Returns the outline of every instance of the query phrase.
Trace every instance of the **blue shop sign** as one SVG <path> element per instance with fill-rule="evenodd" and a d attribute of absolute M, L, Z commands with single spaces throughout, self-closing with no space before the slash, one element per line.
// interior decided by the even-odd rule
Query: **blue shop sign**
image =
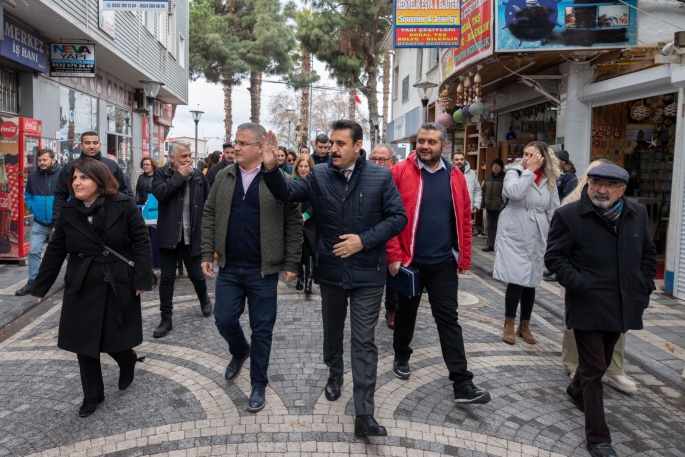
<path fill-rule="evenodd" d="M 48 71 L 47 64 L 47 40 L 42 36 L 22 25 L 10 17 L 4 16 L 4 40 L 0 42 L 0 55 L 8 59 L 39 72 L 44 73 Z"/>

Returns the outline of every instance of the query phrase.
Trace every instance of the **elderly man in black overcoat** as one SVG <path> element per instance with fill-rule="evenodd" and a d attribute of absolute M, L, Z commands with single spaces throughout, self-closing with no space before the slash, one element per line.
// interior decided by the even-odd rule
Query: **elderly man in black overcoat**
<path fill-rule="evenodd" d="M 653 279 L 657 271 L 656 251 L 649 229 L 648 213 L 643 205 L 631 201 L 623 196 L 629 177 L 628 172 L 614 164 L 603 164 L 588 172 L 588 183 L 583 190 L 581 199 L 557 209 L 551 221 L 545 261 L 548 270 L 556 274 L 559 282 L 565 289 L 566 326 L 574 331 L 579 357 L 579 365 L 567 392 L 585 416 L 585 426 L 588 451 L 594 456 L 615 456 L 608 427 L 604 416 L 602 378 L 610 363 L 614 347 L 621 333 L 643 329 L 642 317 L 655 287 Z"/>

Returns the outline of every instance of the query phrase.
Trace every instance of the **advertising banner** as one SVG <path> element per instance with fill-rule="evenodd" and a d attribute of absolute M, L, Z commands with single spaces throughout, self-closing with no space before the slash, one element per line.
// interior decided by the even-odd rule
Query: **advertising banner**
<path fill-rule="evenodd" d="M 50 77 L 80 77 L 95 78 L 95 45 L 78 43 L 50 43 Z"/>
<path fill-rule="evenodd" d="M 439 47 L 458 47 L 461 42 L 461 0 L 394 0 L 394 47 L 398 48 Z"/>
<path fill-rule="evenodd" d="M 10 17 L 4 15 L 4 22 L 3 26 L 4 34 L 4 40 L 0 41 L 0 55 L 6 58 L 38 72 L 44 73 L 48 71 L 47 66 L 47 40 L 36 32 L 24 26 Z"/>
<path fill-rule="evenodd" d="M 124 1 L 115 1 L 103 0 L 103 11 L 146 11 L 150 10 L 163 11 L 168 8 L 168 0 L 148 0 L 142 1 L 138 0 Z"/>
<path fill-rule="evenodd" d="M 116 38 L 116 15 L 115 11 L 104 11 L 104 5 L 105 1 L 100 0 L 99 5 L 99 28 L 112 38 Z"/>
<path fill-rule="evenodd" d="M 443 51 L 440 58 L 441 72 L 441 81 L 446 79 L 450 75 L 454 72 L 454 58 L 453 60 L 454 53 L 454 49 L 448 48 Z"/>
<path fill-rule="evenodd" d="M 637 46 L 637 0 L 628 0 L 617 3 L 612 1 L 564 0 L 509 0 L 497 5 L 496 51 L 505 51 L 600 48 Z"/>
<path fill-rule="evenodd" d="M 462 42 L 461 46 L 453 51 L 454 67 L 454 71 L 458 71 L 465 66 L 470 64 L 474 61 L 493 54 L 494 48 L 492 41 L 493 34 L 492 30 L 494 26 L 493 19 L 494 0 L 466 0 L 463 4 L 462 35 Z"/>

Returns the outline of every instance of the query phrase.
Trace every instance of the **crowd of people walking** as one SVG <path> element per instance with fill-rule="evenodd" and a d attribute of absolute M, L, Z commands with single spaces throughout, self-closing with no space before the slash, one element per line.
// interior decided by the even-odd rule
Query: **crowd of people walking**
<path fill-rule="evenodd" d="M 280 146 L 275 134 L 254 123 L 240 124 L 233 142 L 226 142 L 199 168 L 194 167 L 189 142 L 173 141 L 165 165 L 143 156 L 134 195 L 117 163 L 101 155 L 99 136 L 93 131 L 81 135 L 82 156 L 60 168 L 50 148 L 38 151 L 38 170 L 29 176 L 26 188 L 27 207 L 34 213 L 28 283 L 16 293 L 42 300 L 68 259 L 57 347 L 77 354 L 84 396 L 79 415 L 87 418 L 105 398 L 99 354 L 108 353 L 120 366 L 119 389 L 124 390 L 133 383 L 136 363 L 143 360 L 134 350 L 143 340 L 140 294 L 155 287 L 156 277 L 152 269 L 152 244 L 159 251 L 159 323 L 151 336 L 162 339 L 172 331 L 174 287 L 180 258 L 195 289 L 201 315 L 214 317 L 217 330 L 226 341 L 231 358 L 224 373 L 227 382 L 235 381 L 249 357 L 251 389 L 247 409 L 256 413 L 265 407 L 273 329 L 276 324 L 279 275 L 310 297 L 314 283 L 320 285 L 323 341 L 322 358 L 329 371 L 323 396 L 331 402 L 340 399 L 344 376 L 344 331 L 349 308 L 351 338 L 351 366 L 356 436 L 386 436 L 387 430 L 374 419 L 378 353 L 374 335 L 385 296 L 385 321 L 393 331 L 394 375 L 401 380 L 410 380 L 413 336 L 422 295 L 427 293 L 455 403 L 489 403 L 492 394 L 476 385 L 468 363 L 458 312 L 459 276 L 470 270 L 474 213 L 483 210 L 487 235 L 486 252 L 494 252 L 494 278 L 507 284 L 503 310 L 502 340 L 508 344 L 537 343 L 530 326 L 536 289 L 544 278 L 558 281 L 565 294 L 566 312 L 562 361 L 572 380 L 565 391 L 585 416 L 587 447 L 592 456 L 615 456 L 603 408 L 602 378 L 626 392 L 636 392 L 636 384 L 622 372 L 626 331 L 642 329 L 642 316 L 653 290 L 657 264 L 645 208 L 623 197 L 630 174 L 612 163 L 594 161 L 579 180 L 567 151 L 554 152 L 544 142 L 534 141 L 525 146 L 522 158 L 506 165 L 500 158 L 491 162 L 491 172 L 480 184 L 465 155 L 458 152 L 444 159 L 448 142 L 444 126 L 427 122 L 417 131 L 416 150 L 401 162 L 389 145 L 377 144 L 369 155 L 363 150 L 363 128 L 352 120 L 333 121 L 330 136 L 321 134 L 297 151 Z M 158 213 L 153 244 L 139 206 L 155 200 Z M 239 321 L 247 306 L 251 336 L 249 342 Z M 215 304 L 210 298 L 206 277 L 215 277 Z M 48 236 L 52 238 L 41 263 L 41 251 Z M 417 284 L 414 291 L 396 278 Z"/>

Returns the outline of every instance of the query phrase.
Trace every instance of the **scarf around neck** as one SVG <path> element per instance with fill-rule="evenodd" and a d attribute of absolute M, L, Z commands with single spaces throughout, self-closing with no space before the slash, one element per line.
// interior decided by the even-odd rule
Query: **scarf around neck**
<path fill-rule="evenodd" d="M 611 207 L 606 209 L 598 208 L 600 214 L 615 230 L 619 224 L 622 211 L 624 205 L 623 198 L 619 198 Z"/>
<path fill-rule="evenodd" d="M 91 224 L 96 233 L 106 242 L 105 219 L 105 210 L 104 206 L 106 195 L 103 193 L 95 199 L 93 203 L 88 206 L 83 202 L 79 200 L 79 203 L 76 204 L 76 208 L 79 213 L 87 218 L 92 216 L 92 220 Z"/>

